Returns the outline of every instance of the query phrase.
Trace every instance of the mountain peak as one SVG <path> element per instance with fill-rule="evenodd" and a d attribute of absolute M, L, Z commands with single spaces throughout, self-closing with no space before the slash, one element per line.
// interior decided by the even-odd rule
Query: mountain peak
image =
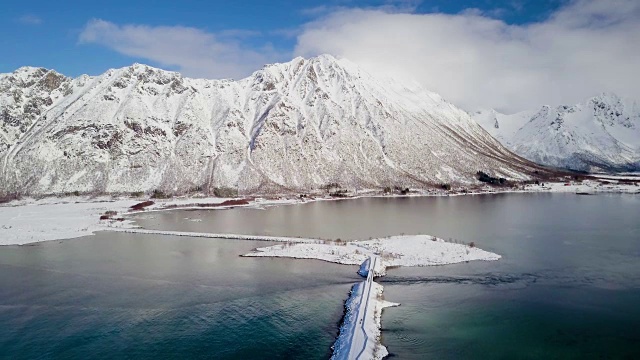
<path fill-rule="evenodd" d="M 268 64 L 264 66 L 259 70 L 257 72 L 273 70 L 280 71 L 288 71 L 292 69 L 294 72 L 298 70 L 302 67 L 306 65 L 317 65 L 329 67 L 334 66 L 344 67 L 345 62 L 337 59 L 331 55 L 327 54 L 322 54 L 317 56 L 313 57 L 306 58 L 299 56 L 289 61 L 280 63 L 276 63 Z"/>
<path fill-rule="evenodd" d="M 32 87 L 50 92 L 56 89 L 64 82 L 70 80 L 70 79 L 54 70 L 41 67 L 22 66 L 11 73 L 1 74 L 0 79 L 6 86 L 14 86 L 22 89 L 31 88 Z"/>
<path fill-rule="evenodd" d="M 618 107 L 623 106 L 622 104 L 624 99 L 612 92 L 603 92 L 589 99 L 586 103 L 591 103 L 594 107 L 595 112 L 598 108 L 602 109 L 610 107 Z"/>
<path fill-rule="evenodd" d="M 230 82 L 185 78 L 176 73 L 136 64 L 92 77 L 86 87 L 77 79 L 67 86 L 72 91 L 29 92 L 19 104 L 43 104 L 38 107 L 13 106 L 9 115 L 14 126 L 0 129 L 0 139 L 9 139 L 0 148 L 8 156 L 0 173 L 0 192 L 27 191 L 34 193 L 50 193 L 70 191 L 121 192 L 161 190 L 179 194 L 195 188 L 211 190 L 222 187 L 234 188 L 245 193 L 255 192 L 313 190 L 335 182 L 347 187 L 381 187 L 390 186 L 419 187 L 443 183 L 476 183 L 475 175 L 479 169 L 500 177 L 527 178 L 535 166 L 511 155 L 458 108 L 426 93 L 373 77 L 347 62 L 327 54 L 307 59 L 297 58 L 287 63 L 269 65 L 242 80 Z M 5 96 L 0 96 L 0 105 L 14 103 L 11 83 Z M 29 123 L 24 122 L 26 109 L 30 111 Z M 39 122 L 47 127 L 32 126 Z"/>
<path fill-rule="evenodd" d="M 584 171 L 637 171 L 640 167 L 640 109 L 633 100 L 622 98 L 615 93 L 605 92 L 574 105 L 542 106 L 537 111 L 529 113 L 523 112 L 523 116 L 496 114 L 501 128 L 495 128 L 490 120 L 478 114 L 473 116 L 487 131 L 500 140 L 514 152 L 528 159 L 542 164 Z M 507 124 L 511 127 L 505 130 L 502 126 Z"/>
<path fill-rule="evenodd" d="M 151 72 L 160 73 L 166 73 L 179 74 L 178 72 L 166 70 L 158 68 L 146 64 L 136 63 L 138 62 L 131 64 L 131 66 L 124 68 L 130 72 L 135 73 L 146 73 Z"/>
<path fill-rule="evenodd" d="M 31 74 L 37 72 L 46 72 L 50 70 L 43 67 L 23 66 L 14 71 L 13 73 L 16 74 L 24 74 L 22 73 Z"/>
<path fill-rule="evenodd" d="M 622 98 L 615 93 L 613 92 L 608 92 L 604 91 L 606 92 L 602 92 L 590 99 L 607 100 L 613 100 L 618 101 Z"/>
<path fill-rule="evenodd" d="M 42 67 L 23 66 L 8 74 L 5 74 L 13 77 L 17 79 L 23 80 L 37 78 L 41 77 L 50 72 L 59 75 L 55 70 L 52 70 Z"/>

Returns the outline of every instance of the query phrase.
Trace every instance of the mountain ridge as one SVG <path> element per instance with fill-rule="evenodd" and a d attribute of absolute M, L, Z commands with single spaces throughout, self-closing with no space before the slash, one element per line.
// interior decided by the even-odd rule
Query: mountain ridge
<path fill-rule="evenodd" d="M 484 110 L 473 113 L 472 117 L 492 135 L 517 154 L 535 162 L 550 166 L 588 172 L 597 171 L 611 171 L 615 172 L 640 171 L 640 107 L 636 101 L 618 96 L 612 93 L 602 93 L 578 104 L 553 106 L 545 105 L 534 111 L 525 111 L 507 116 L 494 110 Z"/>
<path fill-rule="evenodd" d="M 473 121 L 466 112 L 445 101 L 438 95 L 415 86 L 407 87 L 393 80 L 376 78 L 350 62 L 324 55 L 309 59 L 296 58 L 286 63 L 270 64 L 241 80 L 187 79 L 177 72 L 166 71 L 141 64 L 107 71 L 101 75 L 70 78 L 51 70 L 23 67 L 12 73 L 0 74 L 0 177 L 3 181 L 0 191 L 6 193 L 48 194 L 73 191 L 88 192 L 131 192 L 160 190 L 181 193 L 194 189 L 234 188 L 242 192 L 304 191 L 335 183 L 348 187 L 380 187 L 395 185 L 418 187 L 444 183 L 476 183 L 475 174 L 480 171 L 507 178 L 526 179 L 540 168 L 512 154 Z"/>

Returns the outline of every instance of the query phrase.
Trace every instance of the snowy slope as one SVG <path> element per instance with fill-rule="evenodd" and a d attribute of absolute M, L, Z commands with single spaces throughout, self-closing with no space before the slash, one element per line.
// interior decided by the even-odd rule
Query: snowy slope
<path fill-rule="evenodd" d="M 545 105 L 538 111 L 527 111 L 511 115 L 500 114 L 494 110 L 485 110 L 474 113 L 473 118 L 490 133 L 514 152 L 528 159 L 542 164 L 585 171 L 640 171 L 640 106 L 634 101 L 621 98 L 613 94 L 602 94 L 583 103 L 572 106 L 560 106 L 553 108 Z"/>
<path fill-rule="evenodd" d="M 473 119 L 495 138 L 508 148 L 512 148 L 512 140 L 520 129 L 535 115 L 536 111 L 525 111 L 513 114 L 503 114 L 493 109 L 483 109 L 471 114 Z"/>
<path fill-rule="evenodd" d="M 184 78 L 179 74 L 138 64 L 92 77 L 84 75 L 72 80 L 47 69 L 23 68 L 0 76 L 0 193 L 121 192 L 160 190 L 172 192 L 184 192 L 197 188 L 208 190 L 222 186 L 236 188 L 243 192 L 289 191 L 314 189 L 330 183 L 337 183 L 344 187 L 419 186 L 449 182 L 475 182 L 475 173 L 480 170 L 505 178 L 526 178 L 532 170 L 531 164 L 509 152 L 472 120 L 468 114 L 443 100 L 440 96 L 416 87 L 408 87 L 391 80 L 373 78 L 350 62 L 323 55 L 312 59 L 297 58 L 287 63 L 268 65 L 243 80 L 212 80 Z"/>

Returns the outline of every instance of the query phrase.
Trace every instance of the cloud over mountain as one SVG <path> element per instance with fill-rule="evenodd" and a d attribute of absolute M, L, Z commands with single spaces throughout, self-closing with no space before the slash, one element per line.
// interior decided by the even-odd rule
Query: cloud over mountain
<path fill-rule="evenodd" d="M 640 89 L 637 85 L 637 67 L 640 62 L 640 2 L 633 0 L 572 0 L 541 21 L 515 25 L 499 19 L 500 9 L 486 12 L 476 9 L 468 9 L 458 14 L 429 13 L 415 14 L 415 7 L 398 5 L 369 8 L 344 7 L 325 7 L 313 13 L 315 18 L 294 31 L 295 47 L 289 50 L 277 50 L 253 31 L 237 30 L 210 32 L 199 28 L 179 26 L 150 26 L 138 24 L 123 25 L 97 19 L 88 22 L 78 38 L 80 43 L 102 45 L 122 54 L 151 61 L 157 65 L 176 69 L 189 76 L 210 78 L 245 77 L 265 64 L 290 59 L 295 55 L 313 56 L 325 53 L 351 60 L 371 72 L 417 82 L 465 109 L 492 108 L 508 113 L 549 104 L 574 103 L 602 92 L 614 92 L 623 96 L 640 99 Z"/>
<path fill-rule="evenodd" d="M 425 87 L 441 94 L 449 100 L 465 108 L 490 107 L 509 112 L 538 106 L 542 104 L 573 103 L 606 90 L 640 99 L 640 89 L 637 85 L 637 67 L 640 62 L 640 2 L 633 0 L 578 0 L 570 2 L 543 21 L 521 25 L 511 25 L 482 12 L 469 10 L 456 15 L 403 13 L 366 9 L 341 9 L 307 24 L 299 36 L 295 53 L 306 56 L 322 53 L 329 53 L 352 60 L 370 71 L 418 81 Z"/>

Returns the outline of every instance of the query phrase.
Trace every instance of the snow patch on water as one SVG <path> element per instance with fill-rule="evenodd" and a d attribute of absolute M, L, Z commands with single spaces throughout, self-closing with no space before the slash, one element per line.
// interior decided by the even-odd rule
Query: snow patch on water
<path fill-rule="evenodd" d="M 351 265 L 360 265 L 370 257 L 376 255 L 382 259 L 375 265 L 374 276 L 384 276 L 388 267 L 399 266 L 426 266 L 450 264 L 474 260 L 494 261 L 501 259 L 500 255 L 480 249 L 474 246 L 447 242 L 442 239 L 428 235 L 404 235 L 361 241 L 351 241 L 344 243 L 339 243 L 327 241 L 320 243 L 300 243 L 282 244 L 259 248 L 243 256 L 260 257 L 284 257 L 306 259 L 317 259 L 337 263 Z"/>

